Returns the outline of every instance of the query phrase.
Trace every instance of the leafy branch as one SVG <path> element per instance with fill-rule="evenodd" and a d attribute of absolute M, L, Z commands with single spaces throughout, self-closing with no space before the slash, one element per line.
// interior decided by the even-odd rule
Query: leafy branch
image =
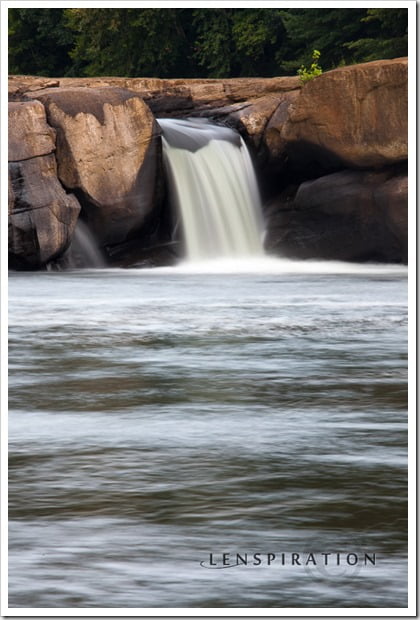
<path fill-rule="evenodd" d="M 318 62 L 321 52 L 315 49 L 312 53 L 312 63 L 308 69 L 303 64 L 297 72 L 302 82 L 305 83 L 309 81 L 322 74 L 322 69 Z"/>

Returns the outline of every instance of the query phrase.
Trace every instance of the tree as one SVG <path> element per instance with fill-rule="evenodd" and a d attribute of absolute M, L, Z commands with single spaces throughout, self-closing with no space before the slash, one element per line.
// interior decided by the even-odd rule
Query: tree
<path fill-rule="evenodd" d="M 310 61 L 312 49 L 321 50 L 324 70 L 334 68 L 341 65 L 407 55 L 407 9 L 376 9 L 342 8 L 340 9 L 290 9 L 282 11 L 282 17 L 287 33 L 286 42 L 276 55 L 283 71 L 290 73 L 296 71 L 298 67 Z"/>
<path fill-rule="evenodd" d="M 275 58 L 275 50 L 281 45 L 285 32 L 280 11 L 272 9 L 199 9 L 194 11 L 193 22 L 196 33 L 196 39 L 194 47 L 194 56 L 197 62 L 204 70 L 209 77 L 222 78 L 244 76 L 268 76 L 275 75 L 278 71 L 278 65 Z"/>
<path fill-rule="evenodd" d="M 189 44 L 183 30 L 181 17 L 186 11 L 182 9 L 109 9 L 66 9 L 67 24 L 75 35 L 75 45 L 70 55 L 77 66 L 81 67 L 84 75 L 108 75 L 169 77 L 178 71 L 188 71 Z"/>
<path fill-rule="evenodd" d="M 308 64 L 312 56 L 312 50 L 317 49 L 322 53 L 323 65 L 324 70 L 333 68 L 342 64 L 346 64 L 352 61 L 352 53 L 344 44 L 357 38 L 362 29 L 361 19 L 366 15 L 366 9 L 290 9 L 282 12 L 282 16 L 287 32 L 287 42 L 279 51 L 277 56 L 283 70 L 289 73 L 294 72 L 303 64 Z"/>
<path fill-rule="evenodd" d="M 27 74 L 53 76 L 61 76 L 71 69 L 72 62 L 68 54 L 72 46 L 73 35 L 67 28 L 63 9 L 20 9 L 14 8 L 9 10 L 9 72 Z"/>
<path fill-rule="evenodd" d="M 408 14 L 407 9 L 392 9 L 376 8 L 378 9 L 367 9 L 367 15 L 360 20 L 365 26 L 362 37 L 345 45 L 351 51 L 356 62 L 384 59 L 406 56 L 408 52 Z"/>
<path fill-rule="evenodd" d="M 128 76 L 223 78 L 245 76 L 294 75 L 300 66 L 310 64 L 313 49 L 321 51 L 324 71 L 343 64 L 405 55 L 407 51 L 407 9 L 366 8 L 300 9 L 242 8 L 204 8 L 200 9 L 174 8 L 108 8 L 9 9 L 9 72 L 56 76 L 98 76 L 113 75 Z"/>

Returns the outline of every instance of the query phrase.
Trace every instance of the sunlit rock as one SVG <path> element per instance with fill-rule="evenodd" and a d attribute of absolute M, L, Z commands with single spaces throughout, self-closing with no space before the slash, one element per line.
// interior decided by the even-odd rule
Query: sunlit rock
<path fill-rule="evenodd" d="M 51 89 L 38 96 L 47 108 L 49 122 L 57 132 L 57 156 L 59 178 L 65 187 L 77 193 L 89 225 L 103 244 L 119 243 L 140 228 L 157 205 L 156 188 L 160 143 L 157 139 L 155 119 L 147 105 L 138 97 L 129 91 L 115 88 L 88 89 L 75 87 L 66 89 Z"/>
<path fill-rule="evenodd" d="M 322 163 L 326 168 L 341 166 L 361 168 L 381 167 L 407 160 L 407 125 L 408 121 L 407 106 L 407 58 L 378 61 L 349 66 L 330 71 L 306 83 L 295 103 L 288 110 L 288 118 L 280 133 L 286 143 L 289 155 L 301 166 L 307 165 L 314 161 Z"/>
<path fill-rule="evenodd" d="M 64 190 L 57 177 L 57 169 L 54 155 L 55 145 L 55 132 L 47 125 L 44 107 L 40 102 L 9 103 L 9 185 L 8 200 L 9 222 L 9 267 L 32 269 L 45 266 L 48 261 L 64 252 L 69 244 L 80 209 L 80 205 L 75 197 Z"/>

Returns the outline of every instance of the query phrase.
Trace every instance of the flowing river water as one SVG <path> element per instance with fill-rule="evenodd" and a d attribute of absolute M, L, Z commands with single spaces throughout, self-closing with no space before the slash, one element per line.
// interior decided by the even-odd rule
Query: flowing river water
<path fill-rule="evenodd" d="M 119 608 L 404 607 L 407 603 L 406 477 L 407 407 L 407 281 L 404 267 L 257 260 L 237 271 L 234 266 L 140 270 L 84 270 L 59 273 L 11 273 L 9 281 L 9 501 L 9 606 L 19 608 Z"/>

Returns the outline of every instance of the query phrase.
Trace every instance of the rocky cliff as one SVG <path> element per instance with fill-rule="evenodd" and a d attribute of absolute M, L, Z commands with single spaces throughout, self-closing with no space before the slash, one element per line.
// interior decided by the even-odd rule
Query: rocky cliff
<path fill-rule="evenodd" d="M 248 143 L 257 167 L 265 206 L 268 250 L 272 253 L 300 258 L 325 258 L 351 260 L 407 261 L 407 58 L 361 64 L 330 71 L 304 85 L 295 77 L 217 80 L 176 80 L 109 78 L 61 79 L 15 76 L 9 78 L 9 221 L 10 267 L 15 268 L 39 268 L 61 261 L 69 247 L 78 216 L 86 222 L 111 262 L 128 265 L 144 259 L 167 262 L 174 258 L 170 248 L 172 213 L 165 196 L 165 185 L 162 167 L 160 133 L 156 117 L 204 116 L 237 129 Z"/>

